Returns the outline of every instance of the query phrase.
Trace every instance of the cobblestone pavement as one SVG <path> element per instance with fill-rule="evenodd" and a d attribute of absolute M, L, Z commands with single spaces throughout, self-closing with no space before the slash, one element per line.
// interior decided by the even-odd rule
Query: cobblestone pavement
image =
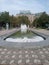
<path fill-rule="evenodd" d="M 5 64 L 16 65 L 49 65 L 49 47 L 45 48 L 41 48 L 35 49 L 30 48 L 32 49 L 10 49 L 4 48 L 0 48 L 0 64 L 4 64 L 7 65 Z"/>

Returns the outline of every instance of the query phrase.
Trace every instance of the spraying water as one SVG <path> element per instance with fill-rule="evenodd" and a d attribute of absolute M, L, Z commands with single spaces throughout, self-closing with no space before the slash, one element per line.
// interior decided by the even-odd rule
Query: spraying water
<path fill-rule="evenodd" d="M 26 33 L 27 31 L 27 26 L 24 24 L 25 25 L 21 24 L 21 33 Z"/>

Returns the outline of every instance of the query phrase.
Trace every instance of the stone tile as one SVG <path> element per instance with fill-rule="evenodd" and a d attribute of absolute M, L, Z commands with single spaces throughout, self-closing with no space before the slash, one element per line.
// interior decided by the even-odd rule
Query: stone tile
<path fill-rule="evenodd" d="M 33 58 L 38 58 L 38 55 L 32 55 Z"/>
<path fill-rule="evenodd" d="M 37 64 L 41 64 L 41 63 L 40 59 L 34 59 L 34 63 Z"/>
<path fill-rule="evenodd" d="M 49 48 L 46 49 L 49 51 Z"/>
<path fill-rule="evenodd" d="M 25 53 L 28 53 L 28 51 L 25 51 Z"/>
<path fill-rule="evenodd" d="M 31 53 L 34 53 L 32 50 Z"/>
<path fill-rule="evenodd" d="M 41 57 L 42 59 L 46 57 L 45 55 L 41 55 Z"/>
<path fill-rule="evenodd" d="M 2 51 L 2 48 L 0 48 L 0 51 Z"/>
<path fill-rule="evenodd" d="M 6 60 L 2 60 L 1 64 L 6 64 Z"/>
<path fill-rule="evenodd" d="M 9 55 L 6 55 L 5 58 L 8 59 L 9 57 Z"/>
<path fill-rule="evenodd" d="M 49 52 L 47 51 L 44 52 L 47 54 L 49 54 Z"/>
<path fill-rule="evenodd" d="M 20 65 L 27 65 L 24 63 L 19 63 L 21 64 L 17 64 Z"/>
<path fill-rule="evenodd" d="M 24 56 L 26 57 L 26 58 L 30 56 L 28 54 Z"/>
<path fill-rule="evenodd" d="M 35 58 L 38 58 L 38 55 L 35 55 Z"/>
<path fill-rule="evenodd" d="M 7 49 L 4 49 L 4 51 L 7 51 Z"/>
<path fill-rule="evenodd" d="M 40 47 L 38 50 L 39 51 L 41 51 Z"/>
<path fill-rule="evenodd" d="M 18 59 L 18 64 L 22 63 L 22 59 L 20 59 L 19 61 Z"/>
<path fill-rule="evenodd" d="M 7 65 L 18 65 L 14 63 L 10 64 Z"/>
<path fill-rule="evenodd" d="M 13 51 L 13 54 L 16 54 L 16 51 Z"/>
<path fill-rule="evenodd" d="M 33 63 L 29 63 L 28 65 L 35 65 Z"/>
<path fill-rule="evenodd" d="M 38 52 L 41 54 L 43 54 L 43 51 Z"/>
<path fill-rule="evenodd" d="M 15 55 L 12 55 L 12 58 L 15 58 Z"/>
<path fill-rule="evenodd" d="M 19 51 L 19 54 L 22 54 L 22 51 Z"/>
<path fill-rule="evenodd" d="M 41 49 L 44 51 L 46 51 L 46 48 Z"/>
<path fill-rule="evenodd" d="M 14 62 L 14 60 L 11 60 L 9 64 L 13 64 Z"/>
<path fill-rule="evenodd" d="M 32 57 L 35 57 L 33 54 Z"/>
<path fill-rule="evenodd" d="M 48 60 L 44 60 L 46 61 L 42 64 L 45 65 L 49 65 L 49 61 Z"/>
<path fill-rule="evenodd" d="M 3 52 L 2 50 L 1 54 L 5 54 L 4 50 Z"/>
<path fill-rule="evenodd" d="M 49 61 L 47 60 L 44 61 L 47 63 L 49 63 Z"/>
<path fill-rule="evenodd" d="M 29 63 L 31 61 L 28 59 L 26 59 L 26 63 Z"/>
<path fill-rule="evenodd" d="M 22 58 L 22 55 L 19 55 L 19 58 Z"/>
<path fill-rule="evenodd" d="M 11 54 L 11 51 L 8 51 L 7 54 Z"/>
<path fill-rule="evenodd" d="M 0 60 L 2 56 L 3 55 L 0 55 Z"/>
<path fill-rule="evenodd" d="M 36 58 L 28 58 L 30 59 L 30 63 L 34 63 L 34 59 Z"/>

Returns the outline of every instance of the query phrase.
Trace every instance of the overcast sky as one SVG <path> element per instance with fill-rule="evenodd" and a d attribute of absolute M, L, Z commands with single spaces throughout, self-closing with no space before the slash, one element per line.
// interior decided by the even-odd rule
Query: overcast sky
<path fill-rule="evenodd" d="M 36 13 L 46 11 L 49 15 L 49 0 L 0 0 L 0 12 L 7 11 L 9 11 L 10 15 L 11 14 L 17 15 L 16 14 L 20 12 L 18 11 L 25 10 L 29 10 L 33 13 Z"/>

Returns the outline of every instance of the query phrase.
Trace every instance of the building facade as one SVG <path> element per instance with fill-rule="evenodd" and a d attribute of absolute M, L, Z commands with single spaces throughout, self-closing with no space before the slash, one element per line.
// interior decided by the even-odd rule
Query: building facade
<path fill-rule="evenodd" d="M 30 21 L 31 24 L 35 19 L 37 17 L 33 14 L 17 14 L 16 17 L 23 16 L 27 16 Z"/>

